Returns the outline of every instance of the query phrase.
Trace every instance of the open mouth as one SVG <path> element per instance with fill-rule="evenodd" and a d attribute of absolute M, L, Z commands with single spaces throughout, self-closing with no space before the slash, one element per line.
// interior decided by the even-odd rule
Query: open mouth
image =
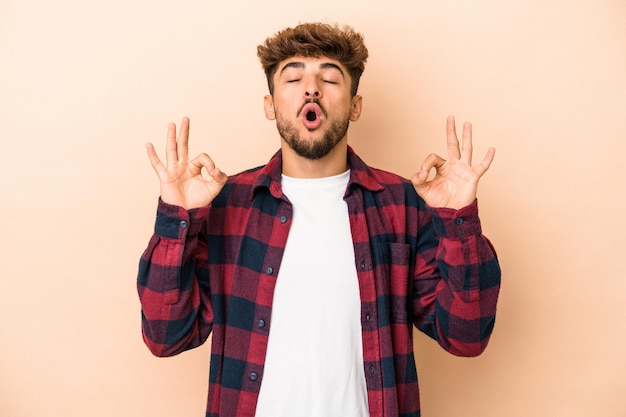
<path fill-rule="evenodd" d="M 308 121 L 314 121 L 317 119 L 317 115 L 315 111 L 311 110 L 309 110 L 306 114 L 305 116 Z"/>
<path fill-rule="evenodd" d="M 308 102 L 302 109 L 302 115 L 301 113 L 302 122 L 307 129 L 312 130 L 319 128 L 322 123 L 322 110 L 319 104 L 315 102 Z"/>

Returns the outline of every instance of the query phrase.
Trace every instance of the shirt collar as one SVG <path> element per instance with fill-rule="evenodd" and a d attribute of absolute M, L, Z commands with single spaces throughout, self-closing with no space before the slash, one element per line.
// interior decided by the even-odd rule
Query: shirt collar
<path fill-rule="evenodd" d="M 347 187 L 346 196 L 350 194 L 357 187 L 362 187 L 370 191 L 374 192 L 383 190 L 383 185 L 377 180 L 375 175 L 365 163 L 354 151 L 349 145 L 348 147 L 348 161 L 351 172 L 349 182 Z M 282 151 L 278 150 L 266 165 L 260 169 L 251 191 L 251 199 L 253 198 L 257 188 L 262 187 L 267 188 L 273 197 L 279 199 L 283 197 L 281 184 L 282 164 Z"/>

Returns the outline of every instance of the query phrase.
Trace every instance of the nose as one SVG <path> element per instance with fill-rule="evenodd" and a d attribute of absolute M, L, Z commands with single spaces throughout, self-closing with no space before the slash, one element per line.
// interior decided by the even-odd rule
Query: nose
<path fill-rule="evenodd" d="M 305 97 L 308 98 L 320 98 L 321 96 L 321 92 L 317 80 L 313 79 L 310 79 L 306 85 L 305 88 Z"/>

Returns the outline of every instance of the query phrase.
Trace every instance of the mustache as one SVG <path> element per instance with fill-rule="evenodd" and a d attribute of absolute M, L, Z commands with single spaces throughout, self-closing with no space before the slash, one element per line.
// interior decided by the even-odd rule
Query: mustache
<path fill-rule="evenodd" d="M 306 99 L 298 111 L 297 115 L 298 117 L 301 115 L 302 111 L 307 104 L 315 103 L 320 109 L 323 115 L 327 118 L 327 113 L 325 109 L 321 104 L 319 100 L 315 98 L 309 98 L 311 99 Z"/>

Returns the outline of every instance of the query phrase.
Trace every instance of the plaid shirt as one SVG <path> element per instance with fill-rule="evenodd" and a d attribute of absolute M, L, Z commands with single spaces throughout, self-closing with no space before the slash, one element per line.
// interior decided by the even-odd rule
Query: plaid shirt
<path fill-rule="evenodd" d="M 371 417 L 420 416 L 418 381 L 413 352 L 412 324 L 454 355 L 473 356 L 480 354 L 486 346 L 493 328 L 500 281 L 500 269 L 493 247 L 482 234 L 476 202 L 460 210 L 428 208 L 409 181 L 393 174 L 369 167 L 349 148 L 350 178 L 344 199 L 348 208 L 361 300 L 361 320 L 365 375 Z M 281 155 L 279 151 L 266 165 L 231 177 L 211 206 L 189 210 L 159 202 L 155 231 L 139 265 L 138 290 L 142 308 L 143 337 L 150 350 L 157 356 L 171 356 L 200 345 L 213 333 L 206 417 L 254 416 L 259 390 L 263 379 L 264 363 L 271 326 L 272 298 L 293 215 L 292 206 L 281 190 Z"/>

